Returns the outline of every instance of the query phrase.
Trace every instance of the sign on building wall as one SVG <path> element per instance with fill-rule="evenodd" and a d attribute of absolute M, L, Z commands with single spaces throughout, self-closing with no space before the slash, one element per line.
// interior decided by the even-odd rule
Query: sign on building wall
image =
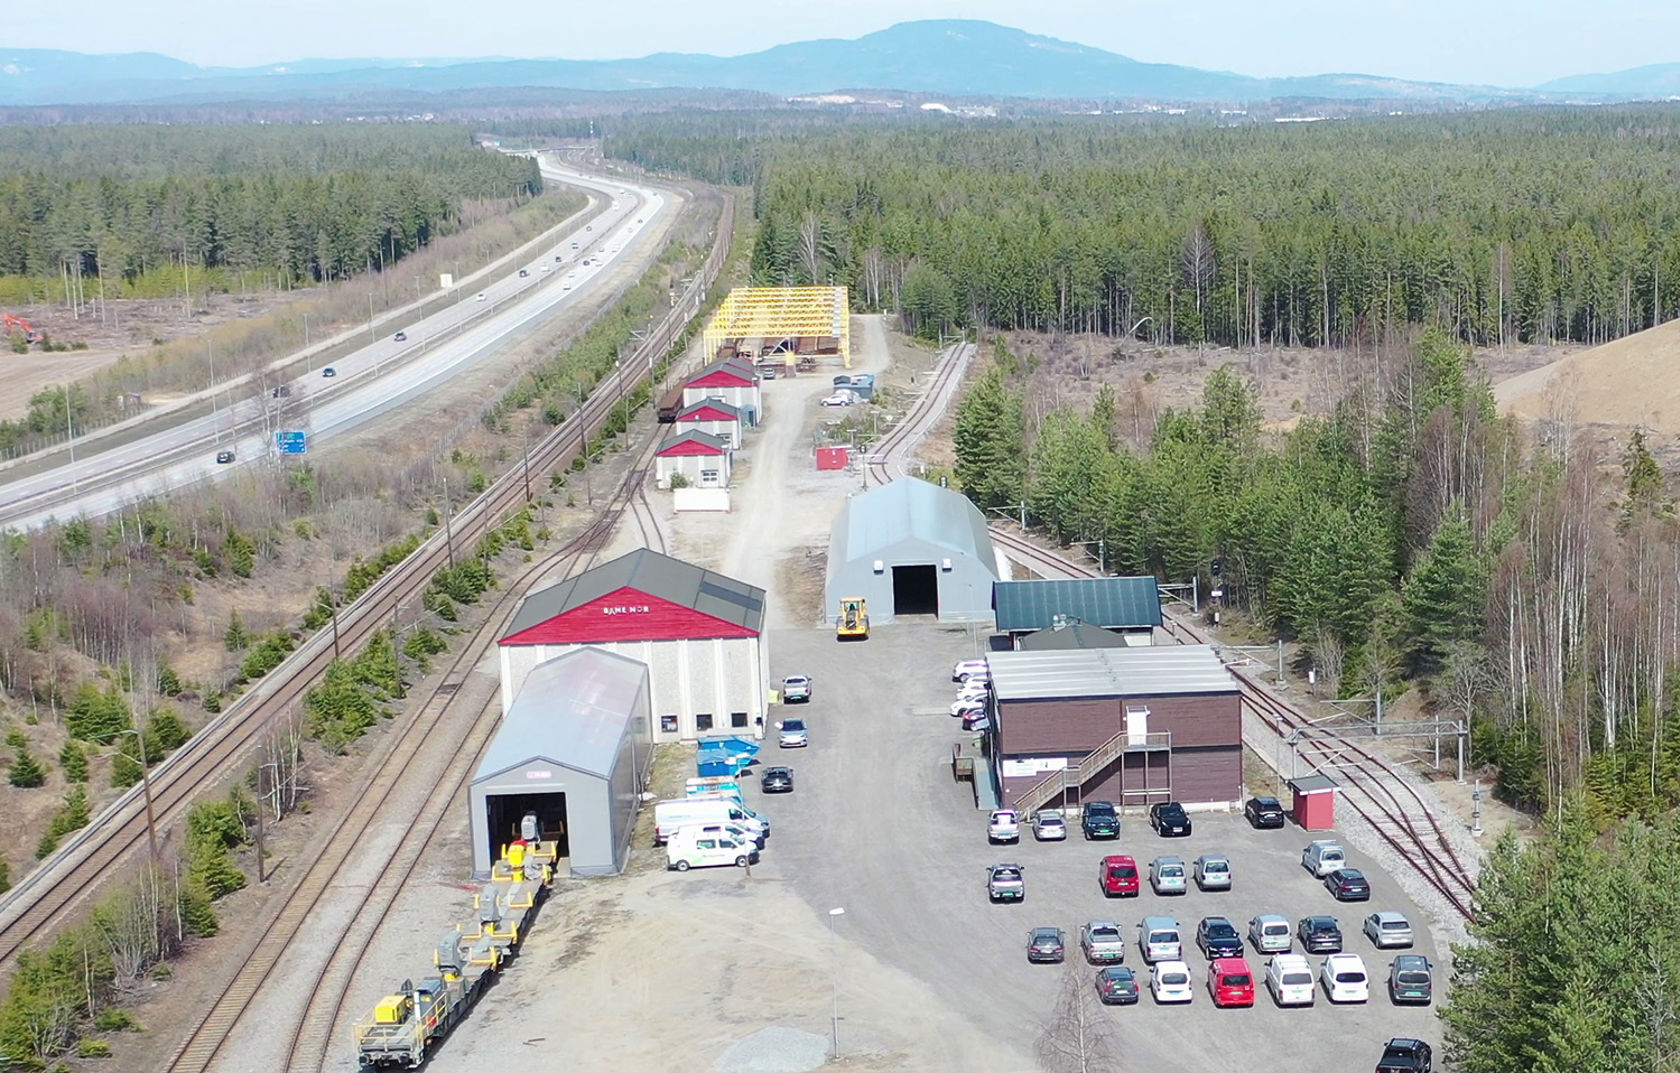
<path fill-rule="evenodd" d="M 1066 757 L 1041 757 L 1035 758 L 1002 760 L 1000 765 L 1002 777 L 1007 778 L 1035 776 L 1066 769 L 1070 764 Z"/>

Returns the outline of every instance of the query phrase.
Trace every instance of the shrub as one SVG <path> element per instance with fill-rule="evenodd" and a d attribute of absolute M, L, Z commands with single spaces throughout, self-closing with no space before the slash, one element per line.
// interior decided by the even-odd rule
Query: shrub
<path fill-rule="evenodd" d="M 224 642 L 227 652 L 238 652 L 248 647 L 250 638 L 236 610 L 230 616 L 230 620 L 224 635 Z"/>
<path fill-rule="evenodd" d="M 103 1040 L 89 1038 L 80 1040 L 77 1046 L 77 1056 L 81 1058 L 105 1058 L 110 1057 L 112 1053 L 109 1043 Z"/>
<path fill-rule="evenodd" d="M 294 641 L 288 632 L 283 630 L 262 636 L 248 653 L 240 667 L 240 678 L 247 680 L 259 678 L 278 666 L 294 648 Z"/>
<path fill-rule="evenodd" d="M 14 787 L 25 788 L 37 788 L 44 784 L 45 778 L 45 769 L 32 755 L 27 749 L 20 749 L 10 771 L 9 780 Z"/>
<path fill-rule="evenodd" d="M 178 714 L 171 708 L 165 707 L 157 710 L 148 722 L 146 731 L 147 739 L 147 759 L 154 763 L 187 742 L 192 735 Z"/>
<path fill-rule="evenodd" d="M 87 780 L 89 771 L 86 751 L 76 739 L 67 739 L 60 753 L 59 758 L 60 767 L 66 779 L 73 783 L 83 783 Z"/>
<path fill-rule="evenodd" d="M 133 1018 L 127 1011 L 117 1007 L 107 1007 L 99 1012 L 94 1019 L 94 1025 L 97 1030 L 110 1032 L 132 1030 L 137 1030 L 138 1026 Z"/>
<path fill-rule="evenodd" d="M 166 662 L 160 661 L 157 666 L 155 686 L 158 693 L 163 696 L 170 697 L 177 696 L 183 689 L 182 683 L 176 671 Z"/>
<path fill-rule="evenodd" d="M 72 736 L 100 744 L 108 744 L 133 725 L 128 699 L 114 686 L 101 690 L 91 683 L 82 683 L 66 714 L 66 726 Z"/>

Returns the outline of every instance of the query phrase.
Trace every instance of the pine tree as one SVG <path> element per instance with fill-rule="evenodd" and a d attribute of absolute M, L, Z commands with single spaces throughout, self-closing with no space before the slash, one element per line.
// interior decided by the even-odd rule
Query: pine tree
<path fill-rule="evenodd" d="M 959 407 L 953 436 L 956 455 L 955 475 L 960 488 L 982 508 L 1005 507 L 1016 503 L 1021 495 L 1024 467 L 1021 398 L 1004 385 L 1002 372 L 994 367 L 978 381 Z"/>
<path fill-rule="evenodd" d="M 1459 515 L 1441 522 L 1423 558 L 1403 589 L 1403 604 L 1409 632 L 1408 655 L 1414 670 L 1423 675 L 1437 671 L 1453 642 L 1474 640 L 1481 630 L 1486 597 L 1486 581 L 1467 522 Z"/>
<path fill-rule="evenodd" d="M 236 652 L 244 650 L 249 645 L 249 636 L 236 610 L 230 616 L 230 620 L 224 635 L 224 641 L 227 652 Z"/>
<path fill-rule="evenodd" d="M 75 738 L 67 739 L 60 753 L 59 762 L 66 779 L 73 783 L 81 783 L 87 781 L 89 769 L 86 751 Z"/>
<path fill-rule="evenodd" d="M 10 769 L 9 780 L 14 787 L 25 788 L 38 788 L 44 784 L 46 772 L 43 766 L 26 748 L 17 750 L 17 755 Z"/>

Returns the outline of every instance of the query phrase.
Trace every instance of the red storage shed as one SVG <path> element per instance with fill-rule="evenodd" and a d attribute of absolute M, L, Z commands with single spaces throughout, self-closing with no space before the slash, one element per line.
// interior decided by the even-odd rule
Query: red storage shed
<path fill-rule="evenodd" d="M 1303 829 L 1311 831 L 1331 830 L 1335 821 L 1334 800 L 1339 784 L 1328 775 L 1315 774 L 1289 780 L 1288 784 L 1293 796 L 1293 814 L 1296 821 Z"/>
<path fill-rule="evenodd" d="M 829 447 L 817 447 L 816 452 L 816 469 L 820 471 L 844 470 L 849 462 L 849 446 L 831 446 Z"/>

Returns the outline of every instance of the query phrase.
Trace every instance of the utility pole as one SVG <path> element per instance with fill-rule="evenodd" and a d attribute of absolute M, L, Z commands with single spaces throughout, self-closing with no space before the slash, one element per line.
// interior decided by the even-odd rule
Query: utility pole
<path fill-rule="evenodd" d="M 455 565 L 452 530 L 451 507 L 448 490 L 447 477 L 442 478 L 444 502 L 444 522 L 446 530 L 446 547 L 450 569 L 454 569 Z"/>
<path fill-rule="evenodd" d="M 265 777 L 269 764 L 259 764 L 257 769 L 256 832 L 256 858 L 259 885 L 266 883 L 265 850 L 265 823 L 264 818 L 267 792 L 265 786 Z"/>
<path fill-rule="evenodd" d="M 149 772 L 149 765 L 142 731 L 134 728 L 123 731 L 123 735 L 133 734 L 137 741 L 142 771 L 142 782 L 149 851 L 152 864 L 156 866 L 159 858 Z"/>
<path fill-rule="evenodd" d="M 370 342 L 376 341 L 374 325 L 374 295 L 370 292 L 368 296 L 369 308 L 369 320 Z"/>

